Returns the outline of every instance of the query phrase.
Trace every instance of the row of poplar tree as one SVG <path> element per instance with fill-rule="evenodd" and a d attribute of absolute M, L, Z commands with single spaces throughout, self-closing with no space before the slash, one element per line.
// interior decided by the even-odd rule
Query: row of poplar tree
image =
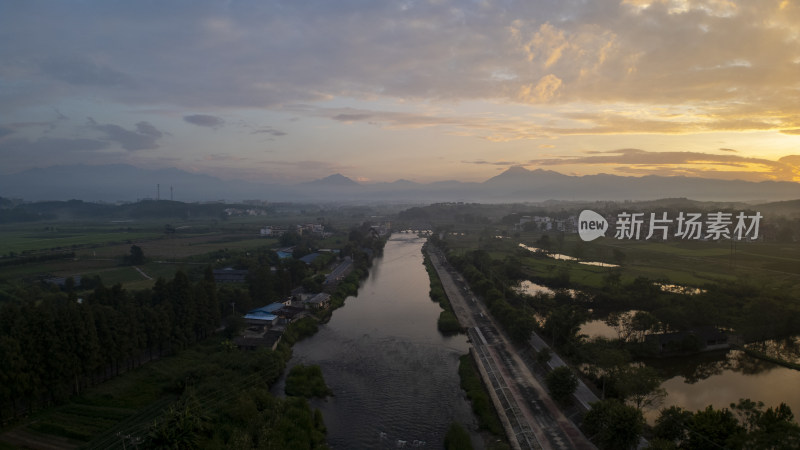
<path fill-rule="evenodd" d="M 8 416 L 61 402 L 71 395 L 80 393 L 85 387 L 97 384 L 163 354 L 184 348 L 207 336 L 220 326 L 222 306 L 219 300 L 211 269 L 207 268 L 202 279 L 193 282 L 180 270 L 169 282 L 159 278 L 152 289 L 133 292 L 125 290 L 118 284 L 109 288 L 101 284 L 80 299 L 74 292 L 46 291 L 36 286 L 17 289 L 14 300 L 3 302 L 0 310 L 0 420 Z"/>

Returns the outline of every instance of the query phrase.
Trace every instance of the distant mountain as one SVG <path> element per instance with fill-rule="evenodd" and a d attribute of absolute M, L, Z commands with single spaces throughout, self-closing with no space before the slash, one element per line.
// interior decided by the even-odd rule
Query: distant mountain
<path fill-rule="evenodd" d="M 309 182 L 302 183 L 298 186 L 309 187 L 322 187 L 345 188 L 361 187 L 361 185 L 355 181 L 339 173 L 327 176 L 327 177 Z"/>
<path fill-rule="evenodd" d="M 22 198 L 26 200 L 63 200 L 78 199 L 90 201 L 131 201 L 158 197 L 164 200 L 174 199 L 184 201 L 233 200 L 264 197 L 269 190 L 269 185 L 238 181 L 227 181 L 204 174 L 195 174 L 173 168 L 157 170 L 150 170 L 122 164 L 114 165 L 62 165 L 30 170 L 0 177 L 0 195 L 9 198 Z"/>
<path fill-rule="evenodd" d="M 752 208 L 764 213 L 779 214 L 789 216 L 800 217 L 800 199 L 794 200 L 774 202 L 758 205 Z"/>
<path fill-rule="evenodd" d="M 538 169 L 531 171 L 519 166 L 513 166 L 502 173 L 485 181 L 483 186 L 489 186 L 495 188 L 511 188 L 516 190 L 528 188 L 532 186 L 537 186 L 551 184 L 558 184 L 567 182 L 571 177 L 552 171 Z"/>
<path fill-rule="evenodd" d="M 605 200 L 626 200 L 641 201 L 667 198 L 722 202 L 771 202 L 800 199 L 800 184 L 791 182 L 756 182 L 663 176 L 628 177 L 604 174 L 583 176 L 570 176 L 542 169 L 528 170 L 522 167 L 513 167 L 481 183 L 447 180 L 424 184 L 403 180 L 387 183 L 361 184 L 339 173 L 318 180 L 292 185 L 284 185 L 220 179 L 209 175 L 191 173 L 177 169 L 149 170 L 127 165 L 70 165 L 35 169 L 0 177 L 0 197 L 25 199 L 30 201 L 79 199 L 89 201 L 131 201 L 159 196 L 161 200 L 198 201 L 259 199 L 273 202 L 292 201 L 321 201 L 346 203 L 382 201 L 420 203 L 459 201 L 468 202 L 540 202 L 548 200 L 590 201 Z"/>

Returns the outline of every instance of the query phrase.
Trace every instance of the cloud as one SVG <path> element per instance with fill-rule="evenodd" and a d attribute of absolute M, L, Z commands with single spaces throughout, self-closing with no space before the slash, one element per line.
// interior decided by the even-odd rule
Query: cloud
<path fill-rule="evenodd" d="M 318 174 L 330 175 L 331 173 L 345 171 L 353 168 L 353 166 L 336 163 L 320 160 L 302 160 L 298 161 L 282 160 L 266 160 L 261 163 L 267 166 L 271 166 L 290 167 L 302 172 L 306 171 Z"/>
<path fill-rule="evenodd" d="M 345 122 L 349 123 L 351 122 L 364 121 L 370 119 L 372 116 L 369 114 L 347 114 L 341 113 L 343 114 L 337 114 L 331 117 L 333 120 Z"/>
<path fill-rule="evenodd" d="M 107 66 L 95 63 L 87 58 L 78 56 L 69 58 L 57 56 L 47 60 L 41 64 L 41 71 L 47 76 L 73 85 L 98 86 L 118 86 L 130 83 L 128 77 L 124 74 Z"/>
<path fill-rule="evenodd" d="M 118 143 L 125 150 L 133 151 L 158 148 L 157 139 L 163 136 L 163 133 L 147 122 L 139 122 L 136 126 L 136 131 L 128 130 L 118 125 L 112 124 L 97 124 L 93 119 L 89 118 L 91 128 L 104 133 L 106 139 Z"/>
<path fill-rule="evenodd" d="M 145 9 L 137 3 L 90 0 L 75 3 L 9 2 L 0 18 L 0 87 L 0 117 L 59 106 L 74 117 L 100 113 L 83 109 L 152 110 L 224 112 L 226 119 L 206 114 L 186 115 L 182 120 L 201 127 L 235 129 L 236 108 L 247 108 L 240 118 L 263 112 L 291 113 L 303 119 L 324 117 L 336 123 L 363 123 L 387 129 L 434 129 L 442 134 L 473 137 L 492 142 L 588 135 L 678 134 L 756 130 L 800 136 L 797 75 L 800 70 L 800 4 L 780 1 L 636 0 L 481 2 L 442 0 L 423 2 L 368 2 L 348 0 L 337 2 L 284 2 L 279 7 L 273 2 L 152 2 Z M 137 124 L 135 128 L 95 124 L 104 137 L 128 149 L 157 148 L 160 130 Z M 274 138 L 286 135 L 278 126 L 244 130 Z M 162 125 L 147 115 L 148 124 Z"/>
<path fill-rule="evenodd" d="M 535 86 L 533 84 L 523 85 L 520 89 L 519 96 L 520 100 L 529 103 L 541 103 L 548 102 L 556 96 L 562 84 L 562 80 L 552 74 L 548 74 L 540 79 Z"/>
<path fill-rule="evenodd" d="M 43 158 L 69 153 L 82 152 L 94 152 L 108 148 L 109 146 L 108 142 L 96 139 L 74 138 L 59 138 L 43 137 L 33 140 L 26 138 L 10 138 L 0 141 L 0 154 L 7 154 L 11 153 L 26 154 L 30 157 Z"/>
<path fill-rule="evenodd" d="M 31 66 L 38 66 L 45 83 L 52 79 L 78 86 L 114 86 L 120 89 L 104 95 L 129 104 L 169 103 L 186 107 L 263 107 L 341 97 L 367 100 L 377 97 L 428 100 L 557 101 L 561 103 L 697 105 L 698 112 L 734 113 L 738 105 L 747 105 L 748 110 L 767 112 L 775 99 L 794 97 L 798 52 L 797 37 L 798 5 L 783 6 L 779 0 L 714 2 L 682 2 L 598 0 L 587 4 L 571 2 L 513 2 L 498 6 L 452 0 L 414 3 L 345 1 L 308 8 L 302 1 L 276 6 L 269 2 L 232 3 L 198 0 L 188 9 L 185 4 L 165 2 L 145 12 L 128 3 L 105 4 L 97 0 L 74 5 L 50 5 L 46 8 L 35 2 L 20 2 L 9 6 L 0 27 L 14 44 L 0 45 L 0 57 L 4 62 L 3 77 L 10 81 L 30 80 Z M 134 32 L 140 33 L 136 42 L 126 38 Z"/>
<path fill-rule="evenodd" d="M 628 173 L 664 175 L 668 173 L 675 174 L 690 174 L 737 173 L 753 175 L 760 172 L 767 179 L 791 180 L 800 179 L 800 155 L 791 155 L 785 156 L 776 161 L 763 158 L 749 157 L 736 155 L 695 152 L 652 152 L 639 149 L 619 149 L 610 151 L 596 152 L 586 152 L 593 156 L 570 156 L 529 160 L 526 164 L 538 166 L 559 166 L 570 165 L 593 166 L 591 165 L 613 167 L 615 171 Z"/>
<path fill-rule="evenodd" d="M 267 134 L 276 137 L 284 136 L 289 134 L 285 132 L 274 128 L 269 126 L 266 126 L 255 130 L 250 133 L 253 134 Z"/>
<path fill-rule="evenodd" d="M 198 115 L 192 115 L 184 116 L 183 120 L 188 123 L 203 127 L 218 128 L 224 126 L 225 122 L 222 118 L 216 116 L 208 115 L 196 114 Z"/>
<path fill-rule="evenodd" d="M 159 130 L 155 126 L 145 121 L 143 121 L 136 124 L 136 128 L 138 133 L 155 138 L 160 138 L 165 134 Z"/>
<path fill-rule="evenodd" d="M 515 166 L 520 165 L 517 161 L 496 161 L 476 160 L 470 161 L 466 160 L 462 160 L 461 162 L 467 164 L 485 165 L 508 166 Z"/>

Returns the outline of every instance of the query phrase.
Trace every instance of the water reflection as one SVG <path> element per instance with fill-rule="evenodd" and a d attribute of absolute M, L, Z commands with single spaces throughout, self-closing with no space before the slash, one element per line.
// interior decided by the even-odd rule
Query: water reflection
<path fill-rule="evenodd" d="M 696 295 L 707 292 L 706 290 L 692 287 L 673 284 L 659 283 L 655 283 L 662 291 L 672 293 L 692 295 Z"/>
<path fill-rule="evenodd" d="M 608 339 L 614 339 L 618 338 L 618 333 L 614 328 L 610 326 L 603 320 L 590 320 L 581 325 L 579 333 L 585 335 L 590 339 L 600 337 Z"/>
<path fill-rule="evenodd" d="M 562 294 L 574 299 L 578 298 L 579 291 L 572 289 L 552 289 L 546 286 L 535 283 L 529 280 L 524 280 L 512 288 L 516 292 L 519 294 L 535 297 L 541 295 L 545 295 L 550 297 L 554 297 L 558 294 Z"/>
<path fill-rule="evenodd" d="M 442 309 L 430 299 L 428 277 L 423 265 L 421 247 L 425 240 L 411 234 L 395 234 L 387 244 L 382 258 L 376 259 L 357 297 L 348 297 L 344 307 L 335 311 L 329 323 L 322 325 L 316 335 L 295 344 L 289 367 L 298 364 L 318 364 L 322 369 L 326 382 L 336 395 L 325 400 L 312 400 L 312 405 L 322 411 L 328 431 L 328 441 L 331 448 L 350 449 L 394 448 L 398 445 L 439 448 L 451 422 L 457 421 L 469 428 L 476 427 L 471 408 L 459 386 L 458 357 L 468 351 L 465 335 L 443 336 L 437 331 L 436 321 Z M 473 442 L 478 445 L 480 438 L 474 433 Z"/>
<path fill-rule="evenodd" d="M 620 267 L 619 265 L 601 262 L 589 261 L 584 261 L 577 258 L 566 255 L 556 253 L 552 253 L 540 248 L 533 247 L 520 243 L 519 246 L 525 249 L 535 253 L 542 254 L 548 257 L 556 260 L 571 261 L 575 261 L 580 264 L 587 265 L 603 267 Z"/>
<path fill-rule="evenodd" d="M 748 348 L 760 352 L 768 356 L 792 363 L 800 364 L 800 336 L 794 336 L 782 339 L 759 342 L 745 345 Z"/>
<path fill-rule="evenodd" d="M 800 383 L 800 372 L 749 356 L 742 351 L 728 350 L 681 357 L 647 360 L 647 364 L 658 369 L 666 380 L 661 384 L 668 394 L 662 407 L 679 406 L 692 411 L 703 409 L 708 405 L 712 405 L 716 408 L 728 407 L 742 398 L 748 398 L 755 401 L 763 401 L 766 406 L 776 406 L 784 401 L 797 414 L 800 410 L 800 392 L 796 388 Z M 648 419 L 652 421 L 658 416 L 656 411 L 647 412 Z"/>

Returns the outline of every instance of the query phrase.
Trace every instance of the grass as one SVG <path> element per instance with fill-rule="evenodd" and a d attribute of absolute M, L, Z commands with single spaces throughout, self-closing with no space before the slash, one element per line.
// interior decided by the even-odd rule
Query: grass
<path fill-rule="evenodd" d="M 492 402 L 479 374 L 478 369 L 470 354 L 460 356 L 459 372 L 461 388 L 465 391 L 467 396 L 471 402 L 473 411 L 477 417 L 480 429 L 488 431 L 493 435 L 505 441 L 505 432 Z"/>
<path fill-rule="evenodd" d="M 800 243 L 744 242 L 731 246 L 730 242 L 676 241 L 634 241 L 603 238 L 590 242 L 582 242 L 576 234 L 565 234 L 561 244 L 557 233 L 550 233 L 551 251 L 573 256 L 581 255 L 584 260 L 616 263 L 615 251 L 623 253 L 622 270 L 622 281 L 627 283 L 640 276 L 681 285 L 701 286 L 707 283 L 723 283 L 743 278 L 749 278 L 782 289 L 788 288 L 793 295 L 800 295 Z M 604 283 L 603 278 L 611 269 L 540 257 L 518 250 L 517 244 L 521 242 L 533 246 L 544 233 L 522 232 L 512 238 L 500 239 L 481 239 L 478 233 L 446 237 L 448 244 L 457 254 L 477 248 L 485 249 L 494 259 L 502 260 L 512 255 L 518 258 L 525 273 L 532 277 L 545 278 L 566 269 L 572 281 L 586 286 L 599 287 Z"/>
<path fill-rule="evenodd" d="M 71 250 L 82 246 L 105 245 L 110 243 L 131 241 L 156 238 L 161 234 L 153 231 L 145 231 L 105 230 L 101 231 L 94 229 L 68 229 L 61 228 L 52 232 L 21 230 L 2 230 L 3 238 L 0 242 L 0 255 L 6 255 L 12 253 L 21 254 L 25 252 L 37 252 L 61 250 Z"/>
<path fill-rule="evenodd" d="M 163 261 L 181 261 L 194 259 L 207 260 L 206 255 L 217 250 L 241 251 L 266 246 L 274 246 L 278 241 L 273 238 L 258 238 L 258 230 L 248 229 L 243 232 L 218 231 L 199 234 L 177 234 L 168 236 L 163 234 L 163 224 L 157 230 L 125 235 L 126 241 L 119 237 L 123 234 L 108 233 L 104 230 L 81 228 L 90 231 L 72 232 L 69 238 L 64 237 L 59 242 L 77 246 L 75 250 L 75 258 L 63 259 L 0 267 L 0 278 L 12 280 L 17 279 L 32 281 L 49 276 L 100 276 L 106 286 L 120 283 L 127 289 L 149 288 L 159 276 L 169 278 L 179 269 L 186 270 L 192 266 L 185 263 L 167 264 Z M 50 249 L 55 240 L 45 244 L 36 239 L 43 232 L 28 233 L 6 229 L 0 229 L 3 237 L 0 246 L 12 242 L 4 248 L 15 248 L 17 252 Z M 130 253 L 130 248 L 134 243 L 142 248 L 148 263 L 138 267 L 153 279 L 148 279 L 131 266 L 121 265 L 123 258 Z"/>

